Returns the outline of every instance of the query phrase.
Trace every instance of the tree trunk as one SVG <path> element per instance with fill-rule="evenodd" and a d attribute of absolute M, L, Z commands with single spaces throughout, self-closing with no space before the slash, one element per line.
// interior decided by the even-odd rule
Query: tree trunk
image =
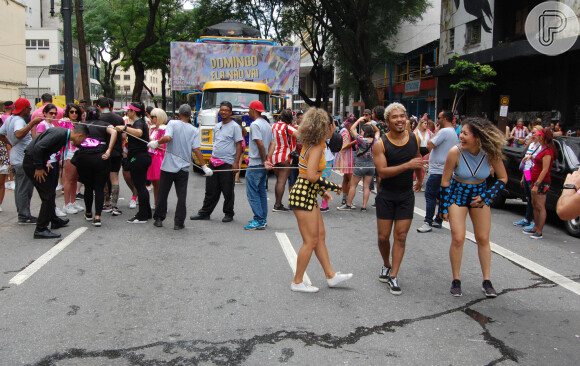
<path fill-rule="evenodd" d="M 114 64 L 114 61 L 118 60 L 119 57 L 118 54 L 110 54 L 108 61 L 103 59 L 101 51 L 97 52 L 95 47 L 90 46 L 89 48 L 91 49 L 90 56 L 96 65 L 102 65 L 101 69 L 101 73 L 99 81 L 104 96 L 115 100 L 116 92 L 115 87 L 114 76 L 119 64 Z"/>
<path fill-rule="evenodd" d="M 166 86 L 167 81 L 166 72 L 165 70 L 162 70 L 161 92 L 162 100 L 162 109 L 166 111 L 167 105 Z"/>
<path fill-rule="evenodd" d="M 91 105 L 90 83 L 89 76 L 89 67 L 86 52 L 87 48 L 86 47 L 85 37 L 83 16 L 81 10 L 81 0 L 74 0 L 75 6 L 75 12 L 77 29 L 79 52 L 80 61 L 81 81 L 83 95 L 83 99 L 87 100 L 87 105 Z"/>
<path fill-rule="evenodd" d="M 378 96 L 377 91 L 370 77 L 367 78 L 359 79 L 359 87 L 361 98 L 365 104 L 366 108 L 373 108 L 378 105 Z"/>
<path fill-rule="evenodd" d="M 132 63 L 135 75 L 135 80 L 134 87 L 132 93 L 132 101 L 141 101 L 142 96 L 142 92 L 145 86 L 144 81 L 144 76 L 145 71 L 144 64 L 136 59 L 133 59 L 133 63 Z"/>
<path fill-rule="evenodd" d="M 151 96 L 153 102 L 155 106 L 156 109 L 158 107 L 157 102 L 156 100 L 155 102 L 155 96 L 151 89 L 145 84 L 143 84 L 143 87 L 148 91 Z"/>

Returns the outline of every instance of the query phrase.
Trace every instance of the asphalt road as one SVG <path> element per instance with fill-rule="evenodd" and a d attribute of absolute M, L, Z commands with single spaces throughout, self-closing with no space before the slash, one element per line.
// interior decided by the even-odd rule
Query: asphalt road
<path fill-rule="evenodd" d="M 80 214 L 70 215 L 71 225 L 60 230 L 64 238 L 74 233 L 79 237 L 60 242 L 68 245 L 18 285 L 9 282 L 25 269 L 38 265 L 59 240 L 32 240 L 33 227 L 16 225 L 12 190 L 7 192 L 0 219 L 1 248 L 0 265 L 0 365 L 232 365 L 309 364 L 420 365 L 579 365 L 580 357 L 580 292 L 573 291 L 580 283 L 580 240 L 567 235 L 557 219 L 550 218 L 542 240 L 534 241 L 511 224 L 523 215 L 524 204 L 509 200 L 506 209 L 492 211 L 492 242 L 532 262 L 514 262 L 495 253 L 492 257 L 492 281 L 500 296 L 487 300 L 481 290 L 481 276 L 475 243 L 466 241 L 462 271 L 463 298 L 449 295 L 451 273 L 448 255 L 450 232 L 444 228 L 424 235 L 416 232 L 423 218 L 415 215 L 399 277 L 403 295 L 396 297 L 377 279 L 382 262 L 376 246 L 376 227 L 373 207 L 366 212 L 337 212 L 338 200 L 331 202 L 331 211 L 324 215 L 331 261 L 335 270 L 355 274 L 342 288 L 326 288 L 323 271 L 314 256 L 306 272 L 321 291 L 315 295 L 290 292 L 292 271 L 280 241 L 287 237 L 296 252 L 302 243 L 293 213 L 269 213 L 266 231 L 245 231 L 241 228 L 252 217 L 245 193 L 245 185 L 236 185 L 236 215 L 233 223 L 222 224 L 221 202 L 209 221 L 186 221 L 186 230 L 173 231 L 174 193 L 170 193 L 170 212 L 163 228 L 125 223 L 135 211 L 128 209 L 127 189 L 122 186 L 121 217 L 104 214 L 102 228 L 91 227 Z M 188 196 L 188 216 L 201 207 L 205 178 L 195 174 L 190 177 Z M 423 194 L 416 194 L 417 213 L 424 209 Z M 275 177 L 270 177 L 269 199 L 272 207 Z M 38 211 L 39 201 L 35 193 L 32 212 Z M 358 193 L 354 203 L 360 208 L 362 194 Z M 563 276 L 545 275 L 542 268 Z M 567 288 L 558 283 L 566 280 L 573 284 Z M 540 266 L 540 270 L 529 270 L 530 263 Z M 62 195 L 57 195 L 57 203 L 62 204 Z M 333 173 L 333 180 L 339 182 L 341 178 Z"/>

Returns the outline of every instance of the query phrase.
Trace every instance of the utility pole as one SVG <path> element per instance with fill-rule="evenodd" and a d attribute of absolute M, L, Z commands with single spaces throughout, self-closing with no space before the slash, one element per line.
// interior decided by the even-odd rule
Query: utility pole
<path fill-rule="evenodd" d="M 72 0 L 61 0 L 61 14 L 63 19 L 64 63 L 64 75 L 65 91 L 66 103 L 74 103 L 74 89 L 73 66 L 72 41 L 72 22 L 71 18 L 72 10 Z M 54 16 L 54 0 L 51 0 L 51 16 Z"/>

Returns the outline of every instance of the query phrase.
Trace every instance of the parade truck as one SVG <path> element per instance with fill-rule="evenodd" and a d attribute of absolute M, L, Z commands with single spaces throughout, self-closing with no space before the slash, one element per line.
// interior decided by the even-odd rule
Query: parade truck
<path fill-rule="evenodd" d="M 172 90 L 181 92 L 187 96 L 187 101 L 191 105 L 201 137 L 201 149 L 205 162 L 209 162 L 213 147 L 213 128 L 222 120 L 219 111 L 221 102 L 226 101 L 232 102 L 234 119 L 242 119 L 242 126 L 248 130 L 251 123 L 248 113 L 250 103 L 255 100 L 261 101 L 266 111 L 265 118 L 273 123 L 272 105 L 271 101 L 275 100 L 278 107 L 281 95 L 298 93 L 300 48 L 294 47 L 279 46 L 271 40 L 254 37 L 259 31 L 236 22 L 226 22 L 204 29 L 204 35 L 195 42 L 171 42 L 171 82 Z M 246 146 L 250 142 L 246 135 Z M 221 27 L 217 32 L 214 27 Z"/>

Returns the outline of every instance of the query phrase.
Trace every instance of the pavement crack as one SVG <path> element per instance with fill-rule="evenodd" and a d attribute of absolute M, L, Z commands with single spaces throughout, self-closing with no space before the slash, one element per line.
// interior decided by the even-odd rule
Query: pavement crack
<path fill-rule="evenodd" d="M 204 340 L 174 341 L 162 341 L 144 345 L 126 348 L 101 350 L 71 349 L 49 355 L 32 365 L 39 366 L 57 366 L 59 361 L 66 360 L 100 358 L 128 360 L 130 364 L 152 366 L 172 364 L 189 365 L 194 365 L 211 362 L 217 365 L 239 365 L 246 361 L 259 345 L 272 345 L 288 340 L 301 342 L 306 346 L 315 346 L 328 349 L 336 349 L 355 344 L 365 337 L 390 332 L 395 332 L 397 328 L 403 328 L 411 324 L 439 318 L 453 313 L 462 312 L 476 320 L 484 330 L 482 335 L 487 343 L 500 351 L 502 357 L 493 361 L 488 365 L 494 365 L 505 360 L 510 360 L 517 362 L 521 352 L 509 347 L 502 341 L 492 336 L 486 326 L 492 320 L 475 311 L 471 307 L 484 301 L 494 301 L 484 297 L 472 300 L 460 306 L 447 310 L 414 318 L 390 321 L 371 327 L 358 327 L 345 336 L 334 336 L 328 333 L 318 334 L 307 331 L 290 331 L 282 330 L 260 335 L 256 335 L 248 339 L 233 339 L 221 342 L 212 342 Z M 528 290 L 542 287 L 550 281 L 539 281 L 529 286 L 520 288 L 509 288 L 501 291 L 497 296 L 502 296 L 512 292 Z M 172 355 L 172 361 L 150 359 L 148 355 L 155 354 L 155 347 L 165 356 Z M 284 347 L 279 361 L 284 362 L 294 355 L 294 350 Z"/>

